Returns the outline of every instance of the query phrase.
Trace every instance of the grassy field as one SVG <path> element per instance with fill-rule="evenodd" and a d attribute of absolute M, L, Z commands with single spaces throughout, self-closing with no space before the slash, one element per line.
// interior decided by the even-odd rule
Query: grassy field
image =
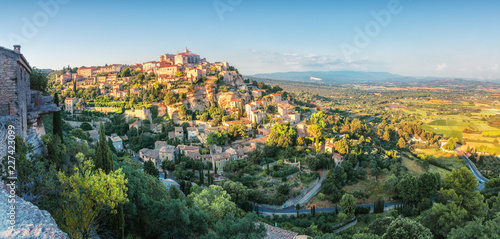
<path fill-rule="evenodd" d="M 376 199 L 380 197 L 386 197 L 387 199 L 387 194 L 383 188 L 383 181 L 390 175 L 382 175 L 378 177 L 367 176 L 367 180 L 360 181 L 356 184 L 344 186 L 345 192 L 357 192 L 361 191 L 369 195 L 369 198 L 364 198 L 356 199 L 356 204 L 366 204 L 375 202 Z M 369 175 L 369 171 L 368 174 Z"/>
<path fill-rule="evenodd" d="M 447 153 L 442 151 L 438 149 L 416 149 L 415 151 L 420 154 L 430 155 L 436 158 L 436 162 L 437 161 L 448 166 L 449 168 L 454 169 L 458 169 L 462 167 L 466 166 L 464 161 L 463 160 L 458 158 L 455 153 Z"/>
<path fill-rule="evenodd" d="M 423 173 L 427 171 L 423 168 L 414 160 L 410 159 L 410 158 L 406 156 L 402 158 L 402 165 L 406 167 L 409 171 L 412 174 L 417 177 Z M 451 171 L 432 165 L 429 165 L 429 169 L 428 171 L 432 173 L 437 172 L 440 174 L 441 178 L 445 178 L 446 174 L 451 173 Z"/>

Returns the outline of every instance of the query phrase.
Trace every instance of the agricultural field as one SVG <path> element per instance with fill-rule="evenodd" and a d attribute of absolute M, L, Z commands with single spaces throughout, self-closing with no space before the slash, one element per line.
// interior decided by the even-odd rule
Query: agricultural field
<path fill-rule="evenodd" d="M 474 137 L 479 140 L 481 140 L 485 137 L 500 137 L 500 129 L 498 128 L 489 126 L 486 122 L 479 119 L 479 116 L 473 116 L 455 115 L 451 116 L 435 116 L 429 117 L 425 122 L 424 129 L 446 137 L 454 137 L 460 139 L 467 138 L 468 133 L 463 132 L 467 129 L 473 131 Z M 482 135 L 483 138 L 478 139 L 478 135 Z"/>

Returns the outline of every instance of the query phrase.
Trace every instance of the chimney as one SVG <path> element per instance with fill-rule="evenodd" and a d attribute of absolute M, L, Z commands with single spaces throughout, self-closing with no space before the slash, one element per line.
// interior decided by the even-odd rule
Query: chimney
<path fill-rule="evenodd" d="M 20 50 L 21 48 L 21 46 L 19 45 L 14 45 L 14 51 L 19 54 L 21 54 Z"/>

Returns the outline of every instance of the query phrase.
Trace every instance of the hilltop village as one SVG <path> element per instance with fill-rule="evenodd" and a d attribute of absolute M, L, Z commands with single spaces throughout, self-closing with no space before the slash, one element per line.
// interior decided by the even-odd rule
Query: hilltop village
<path fill-rule="evenodd" d="M 154 138 L 156 134 L 164 133 L 165 137 L 155 142 L 154 148 L 131 148 L 126 134 L 114 134 L 108 136 L 118 151 L 126 151 L 147 161 L 152 161 L 160 170 L 161 162 L 166 159 L 173 160 L 175 154 L 182 153 L 194 160 L 201 160 L 205 166 L 208 162 L 222 171 L 226 161 L 246 158 L 245 153 L 255 149 L 258 142 L 265 143 L 265 137 L 270 134 L 272 125 L 279 123 L 288 123 L 292 126 L 298 126 L 304 137 L 307 132 L 307 127 L 301 123 L 301 109 L 290 100 L 287 94 L 278 87 L 272 88 L 264 84 L 245 80 L 237 70 L 227 62 L 218 62 L 212 63 L 187 49 L 182 53 L 161 55 L 158 60 L 132 65 L 117 64 L 102 66 L 74 68 L 65 69 L 62 74 L 54 75 L 54 87 L 62 92 L 64 102 L 63 109 L 69 113 L 69 117 L 78 118 L 87 112 L 115 112 L 123 110 L 125 120 L 131 127 L 141 132 L 150 132 L 149 136 Z M 233 143 L 225 147 L 212 146 L 206 154 L 200 154 L 202 146 L 206 144 L 209 133 L 229 132 Z M 93 130 L 86 131 L 97 141 L 98 121 L 92 118 Z M 171 120 L 177 127 L 164 128 L 166 120 Z"/>

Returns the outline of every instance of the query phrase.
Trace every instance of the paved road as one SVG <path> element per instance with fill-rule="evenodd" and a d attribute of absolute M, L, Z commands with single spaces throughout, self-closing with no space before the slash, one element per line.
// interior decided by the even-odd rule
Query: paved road
<path fill-rule="evenodd" d="M 323 169 L 321 173 L 320 179 L 318 183 L 298 201 L 297 200 L 297 204 L 302 205 L 306 204 L 309 200 L 317 194 L 321 188 L 321 185 L 323 181 L 326 177 L 327 171 L 326 169 Z"/>
<path fill-rule="evenodd" d="M 272 213 L 279 214 L 296 214 L 296 212 L 295 205 L 291 207 L 285 208 L 280 210 L 276 210 L 264 208 L 259 208 L 259 212 L 260 212 L 264 214 L 274 214 Z M 385 209 L 386 208 L 391 208 L 397 205 L 403 204 L 403 201 L 398 201 L 394 202 L 389 202 L 384 204 Z M 335 211 L 335 207 L 330 207 L 332 208 L 316 208 L 316 212 L 331 212 Z M 302 209 L 298 211 L 301 214 L 309 214 L 311 210 L 309 209 Z M 368 206 L 373 210 L 374 206 L 374 204 L 362 204 L 364 205 L 357 205 L 365 207 Z M 340 207 L 338 207 L 339 212 L 341 211 Z"/>
<path fill-rule="evenodd" d="M 364 122 L 367 123 L 368 123 L 378 117 L 378 115 L 376 115 L 374 116 L 369 119 Z"/>
<path fill-rule="evenodd" d="M 478 181 L 478 187 L 475 189 L 480 191 L 480 190 L 484 189 L 484 185 L 487 180 L 488 182 L 488 179 L 484 178 L 480 173 L 475 166 L 471 164 L 470 160 L 464 155 L 462 153 L 462 159 L 463 159 L 470 170 L 477 179 Z"/>

